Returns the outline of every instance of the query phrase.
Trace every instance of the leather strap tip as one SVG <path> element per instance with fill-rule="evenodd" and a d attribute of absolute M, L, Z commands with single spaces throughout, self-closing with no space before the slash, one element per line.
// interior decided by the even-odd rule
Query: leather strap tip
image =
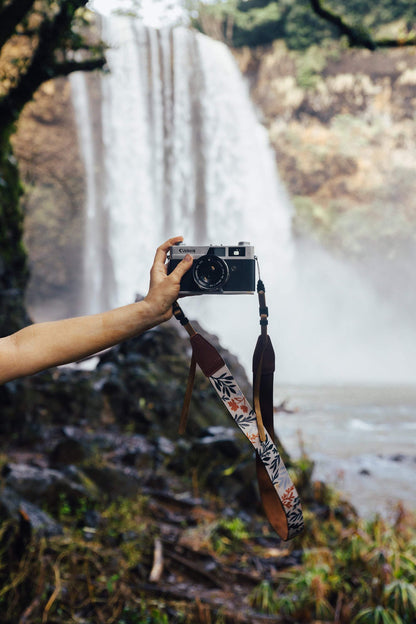
<path fill-rule="evenodd" d="M 266 440 L 266 436 L 264 427 L 262 423 L 258 423 L 258 427 L 259 437 L 260 440 L 263 444 Z"/>

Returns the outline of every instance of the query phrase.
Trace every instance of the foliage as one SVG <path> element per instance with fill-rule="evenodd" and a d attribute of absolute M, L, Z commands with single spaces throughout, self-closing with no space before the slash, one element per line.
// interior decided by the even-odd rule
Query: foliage
<path fill-rule="evenodd" d="M 277 613 L 281 608 L 282 604 L 273 587 L 273 586 L 269 580 L 265 579 L 256 587 L 250 595 L 250 601 L 251 605 L 262 613 L 271 614 Z M 293 601 L 289 601 L 288 608 L 289 612 Z"/>
<path fill-rule="evenodd" d="M 194 24 L 209 35 L 220 30 L 223 38 L 236 47 L 247 45 L 251 46 L 267 44 L 278 38 L 284 39 L 290 49 L 307 49 L 311 44 L 320 44 L 324 38 L 340 38 L 340 29 L 327 19 L 322 19 L 312 8 L 309 0 L 226 0 L 214 2 L 198 2 L 195 8 L 197 15 L 194 19 Z M 397 36 L 405 37 L 409 34 L 416 18 L 416 8 L 412 0 L 401 0 L 397 2 L 372 0 L 364 3 L 359 0 L 341 3 L 336 0 L 327 0 L 323 4 L 325 10 L 332 12 L 350 26 L 357 39 L 361 39 L 363 45 L 371 38 L 370 31 L 377 32 L 385 25 L 394 22 L 401 22 L 396 24 Z"/>
<path fill-rule="evenodd" d="M 400 19 L 413 22 L 416 16 L 416 12 L 413 0 L 382 0 L 369 0 L 364 3 L 360 0 L 349 0 L 341 3 L 337 0 L 327 0 L 326 4 L 330 9 L 340 11 L 344 16 L 354 20 L 358 23 L 362 21 L 367 28 L 376 28 L 384 24 Z"/>
<path fill-rule="evenodd" d="M 403 620 L 391 609 L 387 608 L 387 609 L 381 606 L 373 607 L 361 610 L 359 614 L 353 619 L 353 624 L 402 624 Z"/>
<path fill-rule="evenodd" d="M 249 535 L 244 523 L 240 518 L 236 517 L 230 519 L 222 518 L 214 527 L 211 534 L 211 541 L 215 551 L 220 554 L 227 552 L 239 550 L 244 542 L 244 541 L 248 539 Z"/>
<path fill-rule="evenodd" d="M 359 521 L 345 527 L 333 516 L 329 522 L 322 523 L 317 531 L 315 518 L 306 530 L 314 533 L 315 546 L 305 548 L 303 566 L 281 574 L 273 589 L 270 583 L 263 583 L 251 596 L 251 603 L 269 614 L 271 604 L 275 605 L 275 611 L 301 622 L 307 622 L 316 619 L 358 624 L 412 624 L 416 613 L 416 591 L 414 584 L 416 569 L 416 545 L 413 537 L 407 540 L 415 529 L 414 521 L 402 534 L 403 525 L 397 524 L 395 529 L 378 517 L 370 521 Z"/>
<path fill-rule="evenodd" d="M 27 0 L 23 2 L 12 0 L 6 4 L 0 4 L 0 114 L 0 138 L 8 137 L 12 129 L 12 125 L 17 119 L 25 104 L 30 101 L 39 86 L 48 80 L 60 76 L 65 76 L 76 70 L 90 70 L 104 67 L 105 61 L 103 54 L 105 48 L 98 38 L 92 39 L 91 30 L 86 30 L 90 24 L 90 15 L 85 8 L 88 0 Z"/>
<path fill-rule="evenodd" d="M 236 0 L 226 0 L 225 2 L 211 3 L 197 3 L 197 16 L 193 22 L 194 26 L 209 34 L 214 34 L 213 24 L 220 22 L 222 38 L 235 47 L 246 45 L 252 46 L 268 44 L 277 39 L 284 39 L 290 49 L 304 49 L 312 43 L 317 43 L 335 32 L 314 15 L 310 8 L 308 0 L 298 0 L 294 3 L 289 0 L 257 2 L 243 2 Z"/>
<path fill-rule="evenodd" d="M 13 624 L 24 617 L 27 624 L 43 621 L 55 624 L 88 621 L 105 621 L 112 624 L 182 624 L 196 622 L 222 623 L 235 621 L 204 605 L 204 617 L 194 611 L 193 601 L 180 601 L 177 596 L 157 598 L 159 585 L 150 586 L 147 581 L 152 564 L 155 539 L 166 531 L 166 525 L 155 517 L 155 501 L 142 496 L 135 500 L 120 499 L 109 504 L 96 504 L 93 515 L 86 499 L 72 509 L 63 498 L 57 513 L 65 530 L 61 536 L 38 538 L 27 533 L 24 524 L 3 523 L 0 532 L 0 603 L 3 624 Z M 280 571 L 277 564 L 272 576 L 266 575 L 248 594 L 247 599 L 252 608 L 271 617 L 278 615 L 288 622 L 307 623 L 315 620 L 336 621 L 340 624 L 410 624 L 416 620 L 416 518 L 399 509 L 395 523 L 391 525 L 378 517 L 368 520 L 358 519 L 333 491 L 322 485 L 315 491 L 313 507 L 321 509 L 319 515 L 305 507 L 306 528 L 304 535 L 280 549 L 281 553 L 303 550 L 303 562 Z M 237 557 L 244 567 L 252 555 L 262 553 L 259 537 L 253 534 L 252 527 L 236 517 L 224 518 L 224 509 L 217 507 L 216 521 L 212 522 L 214 501 L 210 502 L 210 514 L 202 513 L 194 518 L 181 534 L 185 544 L 192 534 L 192 544 L 216 565 L 226 565 Z M 210 539 L 198 540 L 197 534 L 206 535 L 207 521 L 211 528 Z M 94 516 L 97 520 L 93 528 L 87 524 Z M 270 559 L 271 553 L 266 549 L 262 556 Z M 263 537 L 267 536 L 267 527 L 263 526 Z"/>
<path fill-rule="evenodd" d="M 152 624 L 165 624 L 165 619 L 154 609 L 147 610 L 146 603 L 140 608 L 140 596 L 136 602 L 131 600 L 129 587 L 140 574 L 140 564 L 151 560 L 151 537 L 150 516 L 144 524 L 141 519 L 146 503 L 142 498 L 135 502 L 115 504 L 108 507 L 100 527 L 93 531 L 82 531 L 77 526 L 83 527 L 85 520 L 81 518 L 79 507 L 76 516 L 70 517 L 65 506 L 59 510 L 60 517 L 67 522 L 67 534 L 48 539 L 30 539 L 27 544 L 21 527 L 3 524 L 0 539 L 0 577 L 1 581 L 0 604 L 4 624 L 18 621 L 17 612 L 22 613 L 30 604 L 35 614 L 40 612 L 42 621 L 57 622 L 79 621 L 76 613 L 81 605 L 91 603 L 88 610 L 102 621 L 100 613 L 107 613 L 106 621 L 133 624 L 137 622 L 148 622 Z M 140 618 L 134 618 L 140 612 Z M 29 619 L 33 622 L 40 619 Z"/>
<path fill-rule="evenodd" d="M 168 616 L 164 613 L 161 613 L 158 608 L 149 608 L 144 604 L 141 605 L 134 608 L 127 607 L 123 609 L 120 619 L 117 620 L 117 624 L 169 624 Z"/>
<path fill-rule="evenodd" d="M 304 89 L 311 89 L 315 87 L 321 78 L 320 74 L 326 65 L 328 56 L 326 52 L 325 46 L 320 45 L 320 46 L 314 44 L 309 49 L 307 54 L 303 54 L 296 57 L 296 77 L 298 86 Z"/>

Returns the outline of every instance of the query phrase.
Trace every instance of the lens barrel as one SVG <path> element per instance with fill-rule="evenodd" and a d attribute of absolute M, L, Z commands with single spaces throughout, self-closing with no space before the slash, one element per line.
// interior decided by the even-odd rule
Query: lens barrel
<path fill-rule="evenodd" d="M 193 273 L 194 281 L 201 290 L 208 291 L 222 288 L 226 283 L 229 277 L 229 271 L 226 262 L 219 257 L 211 254 L 203 255 L 195 261 L 193 267 Z"/>

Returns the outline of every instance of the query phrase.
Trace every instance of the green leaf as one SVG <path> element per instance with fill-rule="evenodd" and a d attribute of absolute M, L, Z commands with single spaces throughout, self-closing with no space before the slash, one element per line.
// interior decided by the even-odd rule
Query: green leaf
<path fill-rule="evenodd" d="M 385 593 L 388 605 L 394 609 L 400 615 L 408 618 L 416 615 L 416 587 L 408 582 L 400 580 L 396 580 L 385 587 Z"/>
<path fill-rule="evenodd" d="M 353 624 L 406 624 L 397 613 L 393 609 L 376 606 L 377 607 L 372 607 L 361 610 L 351 623 Z"/>

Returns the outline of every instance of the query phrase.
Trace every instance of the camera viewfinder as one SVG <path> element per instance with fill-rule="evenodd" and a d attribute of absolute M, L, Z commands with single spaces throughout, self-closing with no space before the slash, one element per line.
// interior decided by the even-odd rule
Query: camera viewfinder
<path fill-rule="evenodd" d="M 236 257 L 241 256 L 245 256 L 246 254 L 246 248 L 244 247 L 229 247 L 229 255 L 232 256 Z"/>

